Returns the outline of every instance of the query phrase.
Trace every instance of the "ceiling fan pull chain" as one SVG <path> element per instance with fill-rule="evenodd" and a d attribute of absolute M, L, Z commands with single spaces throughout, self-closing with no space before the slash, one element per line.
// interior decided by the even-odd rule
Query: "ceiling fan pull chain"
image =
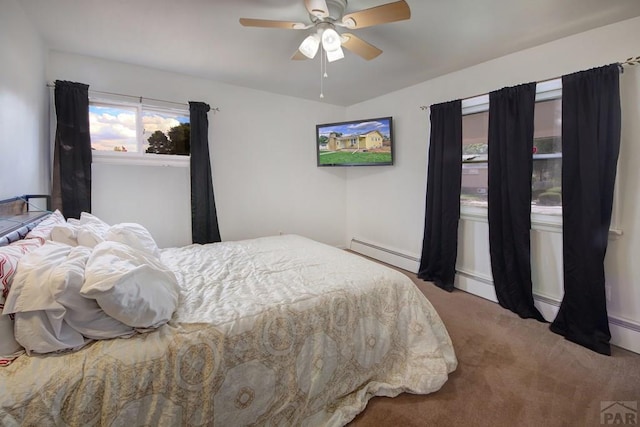
<path fill-rule="evenodd" d="M 328 77 L 327 71 L 328 63 L 326 55 L 326 51 L 325 50 L 325 55 L 322 56 L 321 60 L 323 61 L 324 65 L 324 72 L 323 77 L 326 78 Z"/>
<path fill-rule="evenodd" d="M 320 98 L 324 98 L 323 89 L 323 85 L 324 75 L 326 75 L 326 71 L 323 70 L 323 56 L 324 58 L 322 47 L 320 47 Z"/>

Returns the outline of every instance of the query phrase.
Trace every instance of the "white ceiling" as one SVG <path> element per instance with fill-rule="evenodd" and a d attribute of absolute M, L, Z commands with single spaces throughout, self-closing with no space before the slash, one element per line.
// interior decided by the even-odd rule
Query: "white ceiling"
<path fill-rule="evenodd" d="M 294 30 L 242 27 L 238 21 L 240 17 L 308 22 L 308 16 L 302 0 L 18 0 L 49 48 L 136 64 L 295 97 L 320 100 L 320 60 L 292 61 L 291 57 L 309 30 Z M 384 50 L 380 57 L 367 61 L 346 50 L 344 60 L 329 63 L 323 102 L 347 106 L 416 84 L 434 77 L 556 39 L 640 15 L 640 0 L 408 0 L 412 15 L 411 19 L 353 31 L 355 35 Z M 346 12 L 358 11 L 390 2 L 385 0 L 349 0 Z"/>

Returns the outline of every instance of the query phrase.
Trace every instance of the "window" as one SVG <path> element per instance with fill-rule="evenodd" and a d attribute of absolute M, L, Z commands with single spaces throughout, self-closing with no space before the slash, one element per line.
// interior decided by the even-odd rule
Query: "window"
<path fill-rule="evenodd" d="M 549 215 L 561 215 L 561 169 L 562 163 L 561 126 L 561 80 L 538 83 L 534 116 L 534 127 L 532 189 L 532 212 Z M 489 120 L 488 103 L 488 94 L 463 101 L 463 156 L 461 194 L 461 206 L 487 207 L 488 190 L 488 124 Z"/>
<path fill-rule="evenodd" d="M 98 100 L 90 99 L 89 111 L 91 143 L 95 159 L 102 159 L 129 161 L 148 161 L 159 160 L 164 164 L 169 159 L 180 162 L 180 157 L 188 158 L 190 151 L 190 126 L 188 110 L 157 107 L 138 103 L 130 103 L 107 100 Z"/>
<path fill-rule="evenodd" d="M 463 136 L 463 146 L 462 150 L 463 156 L 462 174 L 461 195 L 461 203 L 466 205 L 477 206 L 486 206 L 487 202 L 488 188 L 488 119 L 489 115 L 488 111 L 482 111 L 464 115 L 462 128 Z"/>
<path fill-rule="evenodd" d="M 561 179 L 562 157 L 561 132 L 561 99 L 557 98 L 548 100 L 536 102 L 534 122 L 533 171 L 532 176 L 532 210 L 539 213 L 556 214 L 561 214 Z"/>
<path fill-rule="evenodd" d="M 92 150 L 96 151 L 125 152 L 138 152 L 137 108 L 133 107 L 120 105 L 120 106 L 98 103 L 90 103 L 89 110 L 90 130 Z"/>

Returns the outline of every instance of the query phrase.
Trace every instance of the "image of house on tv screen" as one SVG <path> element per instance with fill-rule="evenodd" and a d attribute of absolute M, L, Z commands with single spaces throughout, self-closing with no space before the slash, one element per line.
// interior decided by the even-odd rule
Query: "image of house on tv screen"
<path fill-rule="evenodd" d="M 378 165 L 393 165 L 392 117 L 381 118 L 317 125 L 317 152 L 318 166 L 355 166 Z"/>

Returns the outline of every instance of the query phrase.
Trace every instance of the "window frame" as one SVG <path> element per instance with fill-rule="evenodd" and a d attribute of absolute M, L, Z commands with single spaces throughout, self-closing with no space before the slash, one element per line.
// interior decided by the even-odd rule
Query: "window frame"
<path fill-rule="evenodd" d="M 562 212 L 560 207 L 560 214 L 548 214 L 531 211 L 531 226 L 532 230 L 544 231 L 558 233 L 562 233 Z M 550 80 L 537 83 L 535 102 L 544 101 L 561 98 L 562 94 L 562 78 L 557 78 Z M 489 94 L 484 94 L 478 96 L 462 100 L 462 116 L 487 111 L 489 108 Z M 619 238 L 623 235 L 623 231 L 620 227 L 620 220 L 619 216 L 620 208 L 620 192 L 618 183 L 617 181 L 614 190 L 612 218 L 609 233 L 609 238 L 614 240 Z M 488 206 L 472 206 L 460 204 L 460 219 L 477 222 L 488 223 Z M 552 156 L 561 158 L 563 154 L 532 154 L 534 160 L 548 158 Z"/>
<path fill-rule="evenodd" d="M 534 212 L 532 208 L 531 217 L 532 229 L 562 233 L 562 215 L 560 206 L 559 213 L 554 214 Z M 540 102 L 562 98 L 562 83 L 561 79 L 554 79 L 548 81 L 537 83 L 535 102 Z M 462 116 L 489 111 L 489 94 L 482 95 L 462 100 Z M 460 208 L 460 218 L 465 220 L 488 223 L 488 206 L 474 206 L 466 205 L 461 203 Z M 532 160 L 550 158 L 562 158 L 562 153 L 557 153 L 553 154 L 532 154 Z M 463 161 L 463 163 L 474 163 L 474 161 Z M 484 161 L 482 163 L 489 163 Z"/>
<path fill-rule="evenodd" d="M 92 150 L 92 162 L 102 164 L 125 165 L 162 166 L 185 167 L 190 167 L 190 155 L 158 154 L 145 152 L 144 128 L 142 120 L 143 112 L 148 111 L 179 116 L 184 116 L 189 117 L 189 111 L 187 107 L 183 108 L 179 108 L 171 107 L 154 103 L 145 103 L 143 98 L 138 102 L 133 102 L 112 97 L 106 96 L 89 96 L 89 106 L 93 105 L 118 108 L 135 109 L 136 113 L 136 139 L 138 152 L 117 152 L 98 150 Z"/>

